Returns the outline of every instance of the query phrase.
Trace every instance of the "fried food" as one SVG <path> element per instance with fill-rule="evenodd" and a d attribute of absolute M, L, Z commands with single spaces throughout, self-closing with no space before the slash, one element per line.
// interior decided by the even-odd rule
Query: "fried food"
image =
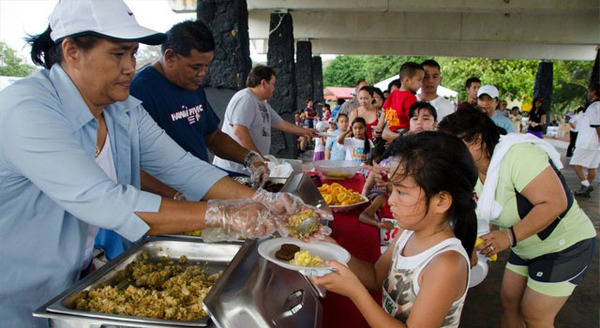
<path fill-rule="evenodd" d="M 201 318 L 207 315 L 202 306 L 202 301 L 223 272 L 210 274 L 198 263 L 188 264 L 187 258 L 181 257 L 177 262 L 168 258 L 164 258 L 157 261 L 149 261 L 147 253 L 143 252 L 131 263 L 125 269 L 114 274 L 118 281 L 113 284 L 105 284 L 79 294 L 73 307 L 77 310 L 144 317 L 149 317 L 162 319 L 187 321 Z"/>
<path fill-rule="evenodd" d="M 293 259 L 296 252 L 300 251 L 300 247 L 296 245 L 292 244 L 283 244 L 280 248 L 275 254 L 276 258 L 286 261 Z"/>
<path fill-rule="evenodd" d="M 294 237 L 299 239 L 307 237 L 313 232 L 317 230 L 320 225 L 318 222 L 319 217 L 318 214 L 311 210 L 304 210 L 299 213 L 291 216 L 288 219 L 286 226 L 290 235 Z M 308 231 L 298 231 L 298 227 L 306 220 L 311 218 L 315 218 L 316 225 L 312 226 L 308 226 Z"/>

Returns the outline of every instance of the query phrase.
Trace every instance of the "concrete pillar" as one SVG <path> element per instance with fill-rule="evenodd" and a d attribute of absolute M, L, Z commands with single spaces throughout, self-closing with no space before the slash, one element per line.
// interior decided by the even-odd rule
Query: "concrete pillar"
<path fill-rule="evenodd" d="M 246 0 L 197 0 L 197 18 L 203 21 L 209 26 L 213 33 L 216 45 L 214 53 L 214 59 L 211 65 L 209 73 L 203 80 L 203 85 L 215 88 L 226 88 L 234 90 L 239 90 L 245 87 L 245 82 L 248 74 L 252 66 L 250 55 L 248 25 L 248 13 Z"/>
<path fill-rule="evenodd" d="M 547 124 L 551 123 L 551 111 L 550 107 L 552 99 L 553 85 L 553 63 L 549 61 L 540 61 L 537 72 L 536 77 L 533 96 L 536 97 L 540 96 L 544 99 L 542 108 L 546 114 L 546 118 Z M 543 130 L 546 131 L 546 125 Z"/>
<path fill-rule="evenodd" d="M 297 41 L 296 58 L 296 73 L 297 95 L 297 109 L 305 109 L 306 99 L 310 98 L 316 101 L 313 97 L 313 77 L 312 54 L 312 45 L 310 41 Z"/>
<path fill-rule="evenodd" d="M 267 65 L 275 70 L 277 76 L 276 81 L 276 87 L 274 93 L 269 101 L 274 110 L 284 119 L 292 123 L 294 122 L 294 112 L 297 108 L 296 77 L 294 58 L 294 47 L 293 24 L 292 16 L 288 13 L 272 13 L 270 16 L 270 33 L 268 42 Z M 270 154 L 280 158 L 294 158 L 297 152 L 296 139 L 297 141 L 297 135 L 285 134 L 278 130 L 272 130 L 272 136 Z"/>
<path fill-rule="evenodd" d="M 591 86 L 595 83 L 600 83 L 600 46 L 598 46 L 596 50 L 597 50 L 597 52 L 591 75 L 589 86 Z"/>
<path fill-rule="evenodd" d="M 315 107 L 322 116 L 322 104 L 324 104 L 323 85 L 323 78 L 322 59 L 319 55 L 312 58 L 313 78 L 313 98 L 315 103 Z"/>

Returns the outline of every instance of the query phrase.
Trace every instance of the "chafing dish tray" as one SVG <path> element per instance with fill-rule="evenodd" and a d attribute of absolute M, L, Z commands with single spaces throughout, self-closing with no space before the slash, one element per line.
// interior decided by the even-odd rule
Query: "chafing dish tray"
<path fill-rule="evenodd" d="M 201 263 L 204 269 L 211 274 L 224 270 L 239 251 L 248 245 L 239 243 L 207 243 L 177 238 L 160 236 L 148 238 L 140 242 L 110 262 L 77 283 L 70 288 L 35 311 L 33 316 L 48 318 L 54 323 L 58 321 L 63 323 L 55 326 L 70 327 L 83 327 L 85 322 L 90 327 L 101 327 L 99 323 L 126 326 L 161 327 L 204 327 L 210 324 L 210 317 L 206 316 L 199 319 L 188 321 L 180 321 L 93 312 L 75 310 L 73 304 L 79 293 L 106 284 L 119 284 L 116 273 L 126 268 L 128 264 L 134 261 L 139 254 L 146 252 L 151 260 L 167 257 L 177 262 L 180 256 L 186 255 L 189 263 Z"/>

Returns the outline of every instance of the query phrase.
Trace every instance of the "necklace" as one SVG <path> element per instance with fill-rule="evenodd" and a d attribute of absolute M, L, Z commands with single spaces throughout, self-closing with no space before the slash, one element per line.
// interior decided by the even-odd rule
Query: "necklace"
<path fill-rule="evenodd" d="M 98 157 L 99 153 L 100 155 L 100 150 L 98 146 L 96 146 L 95 151 L 95 157 Z"/>

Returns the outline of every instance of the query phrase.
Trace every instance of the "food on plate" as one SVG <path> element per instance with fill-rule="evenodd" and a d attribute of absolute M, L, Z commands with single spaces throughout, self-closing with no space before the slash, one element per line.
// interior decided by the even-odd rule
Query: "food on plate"
<path fill-rule="evenodd" d="M 145 317 L 173 320 L 189 321 L 204 317 L 208 314 L 202 309 L 202 301 L 223 272 L 210 274 L 198 263 L 189 263 L 186 257 L 182 256 L 177 262 L 165 257 L 157 261 L 151 261 L 146 252 L 141 252 L 137 258 L 124 269 L 116 273 L 114 283 L 101 285 L 88 291 L 84 291 L 77 296 L 74 305 L 76 310 Z"/>
<path fill-rule="evenodd" d="M 313 255 L 307 250 L 302 250 L 295 253 L 293 259 L 289 263 L 293 265 L 311 267 L 324 267 L 324 261 L 321 257 L 317 255 Z"/>
<path fill-rule="evenodd" d="M 317 188 L 321 194 L 327 205 L 342 206 L 348 205 L 352 205 L 363 201 L 361 194 L 351 189 L 348 189 L 337 183 L 332 183 L 331 185 L 327 184 L 323 184 L 322 186 Z"/>
<path fill-rule="evenodd" d="M 287 261 L 293 259 L 296 252 L 300 251 L 300 247 L 296 245 L 292 244 L 282 244 L 281 248 L 275 253 L 275 256 L 279 259 Z"/>
<path fill-rule="evenodd" d="M 318 214 L 311 210 L 304 210 L 299 213 L 291 216 L 288 219 L 286 226 L 290 235 L 294 237 L 299 239 L 307 237 L 313 232 L 317 230 L 320 226 Z M 304 221 L 309 219 L 313 219 L 312 224 L 309 220 L 308 224 Z"/>

